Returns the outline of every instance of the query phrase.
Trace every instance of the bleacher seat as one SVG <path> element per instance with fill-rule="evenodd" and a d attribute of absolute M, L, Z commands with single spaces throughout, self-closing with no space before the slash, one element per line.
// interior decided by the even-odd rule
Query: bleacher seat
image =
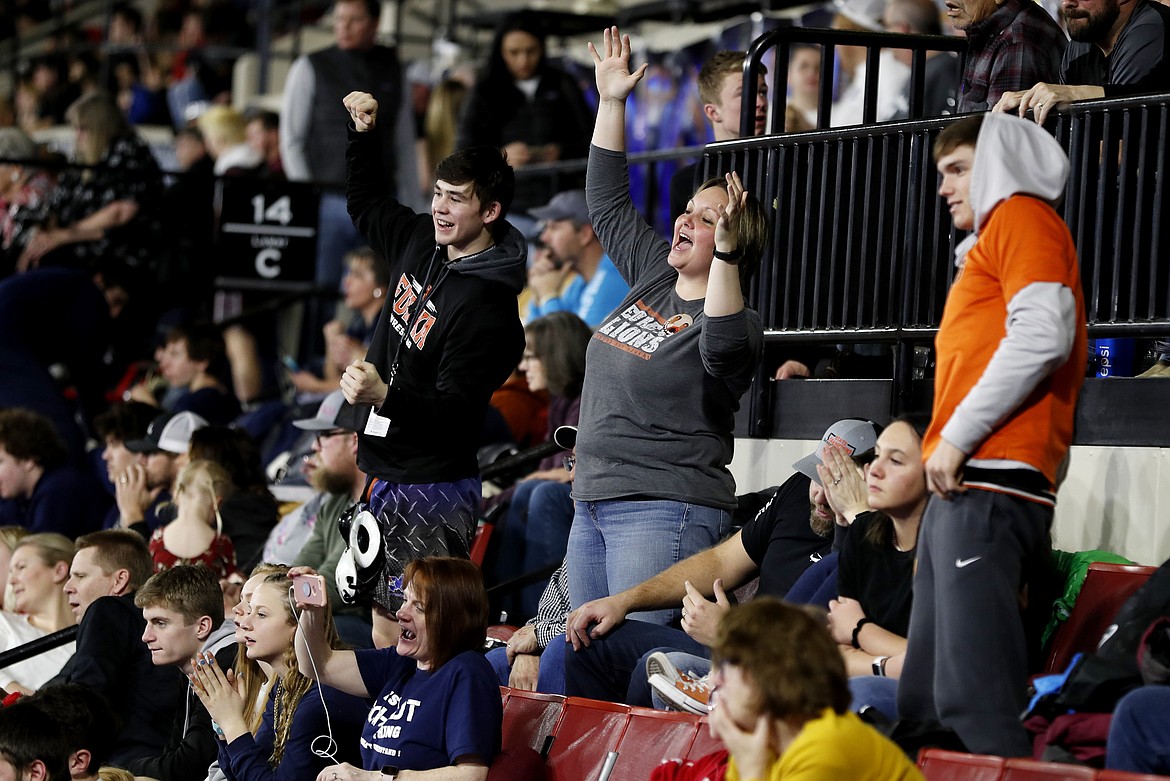
<path fill-rule="evenodd" d="M 560 695 L 531 692 L 511 688 L 504 702 L 502 733 L 502 747 L 506 749 L 514 747 L 526 747 L 542 752 L 547 736 L 552 735 L 561 716 L 565 698 Z"/>
<path fill-rule="evenodd" d="M 699 720 L 699 726 L 693 742 L 684 757 L 688 759 L 696 759 L 724 748 L 722 742 L 713 737 L 710 732 L 708 716 L 702 716 Z"/>
<path fill-rule="evenodd" d="M 1126 772 L 1117 770 L 1099 770 L 1096 775 L 1097 781 L 1166 781 L 1170 776 Z"/>
<path fill-rule="evenodd" d="M 1080 779 L 1090 780 L 1094 778 L 1097 770 L 1088 766 L 1039 761 L 1030 759 L 1022 759 L 1014 758 L 1007 760 L 1002 781 L 1076 781 Z"/>
<path fill-rule="evenodd" d="M 1062 672 L 1077 652 L 1093 652 L 1121 606 L 1150 576 L 1156 568 L 1151 566 L 1115 564 L 1095 562 L 1090 564 L 1082 587 L 1068 619 L 1055 633 L 1045 668 L 1046 673 Z"/>
<path fill-rule="evenodd" d="M 616 749 L 619 753 L 612 775 L 612 779 L 647 779 L 654 768 L 666 760 L 684 758 L 694 741 L 699 728 L 699 718 L 691 714 L 634 707 L 630 711 L 629 721 Z"/>
<path fill-rule="evenodd" d="M 918 765 L 927 781 L 1000 781 L 1005 771 L 1006 759 L 996 756 L 971 754 L 932 748 L 922 750 L 919 756 Z"/>
<path fill-rule="evenodd" d="M 609 752 L 616 750 L 630 719 L 630 708 L 625 705 L 570 696 L 565 700 L 560 720 L 557 724 L 551 749 L 546 758 L 549 781 L 578 781 L 597 778 Z M 514 692 L 510 703 L 516 698 Z"/>

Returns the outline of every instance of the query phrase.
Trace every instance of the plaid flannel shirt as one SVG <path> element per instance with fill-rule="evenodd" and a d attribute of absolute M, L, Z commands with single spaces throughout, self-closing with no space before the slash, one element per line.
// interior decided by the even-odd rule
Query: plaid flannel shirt
<path fill-rule="evenodd" d="M 1058 83 L 1067 40 L 1064 33 L 1050 15 L 1033 0 L 1006 0 L 990 16 L 968 27 L 969 50 L 958 97 L 958 113 L 985 111 L 993 107 L 1004 92 L 1028 89 L 1040 82 Z"/>

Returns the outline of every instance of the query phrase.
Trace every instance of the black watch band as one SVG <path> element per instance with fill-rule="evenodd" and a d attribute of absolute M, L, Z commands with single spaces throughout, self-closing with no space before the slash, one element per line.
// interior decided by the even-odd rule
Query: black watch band
<path fill-rule="evenodd" d="M 398 776 L 400 771 L 397 766 L 383 766 L 380 773 L 390 779 L 394 779 Z"/>
<path fill-rule="evenodd" d="M 730 252 L 722 252 L 717 249 L 713 252 L 714 257 L 720 260 L 735 265 L 743 256 L 743 252 L 742 248 L 738 247 Z"/>

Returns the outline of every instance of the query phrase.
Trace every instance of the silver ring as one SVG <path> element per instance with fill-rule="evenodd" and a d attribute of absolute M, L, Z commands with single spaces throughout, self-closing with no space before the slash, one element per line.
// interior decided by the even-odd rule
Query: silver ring
<path fill-rule="evenodd" d="M 128 483 L 128 478 L 124 476 L 123 476 L 119 478 L 119 483 L 124 484 Z"/>
<path fill-rule="evenodd" d="M 836 485 L 840 483 L 842 478 L 838 477 L 838 478 L 834 480 L 833 484 Z"/>
<path fill-rule="evenodd" d="M 687 615 L 687 611 L 685 607 L 681 609 L 681 615 L 684 619 Z"/>

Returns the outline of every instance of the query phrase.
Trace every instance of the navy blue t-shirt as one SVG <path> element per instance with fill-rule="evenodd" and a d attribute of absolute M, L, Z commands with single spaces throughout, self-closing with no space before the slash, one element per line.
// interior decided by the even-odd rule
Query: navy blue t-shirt
<path fill-rule="evenodd" d="M 362 766 L 367 770 L 379 770 L 385 766 L 396 766 L 401 769 L 426 770 L 449 766 L 462 756 L 477 755 L 489 766 L 501 748 L 502 704 L 498 682 L 490 665 L 482 654 L 471 651 L 461 653 L 433 672 L 419 670 L 414 659 L 400 656 L 391 648 L 356 651 L 356 660 L 367 692 L 380 692 L 369 712 L 361 739 Z"/>

